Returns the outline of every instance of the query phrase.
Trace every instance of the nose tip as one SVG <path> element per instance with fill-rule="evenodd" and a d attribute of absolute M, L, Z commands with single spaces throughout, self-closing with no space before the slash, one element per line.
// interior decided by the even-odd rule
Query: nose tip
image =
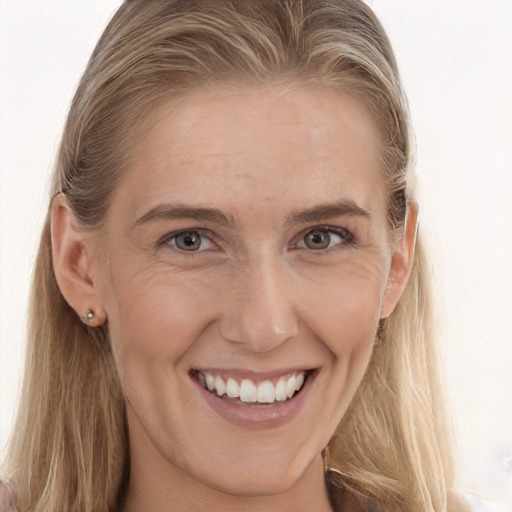
<path fill-rule="evenodd" d="M 268 352 L 276 348 L 284 342 L 297 336 L 298 332 L 298 320 L 291 297 L 293 296 L 287 285 L 273 273 L 264 273 L 246 280 L 246 284 L 235 292 L 232 287 L 228 302 L 228 306 L 225 310 L 220 323 L 220 333 L 223 338 L 228 341 L 242 344 L 252 351 L 262 353 Z"/>
<path fill-rule="evenodd" d="M 288 314 L 282 311 L 282 307 L 267 308 L 263 308 L 261 303 L 256 306 L 248 302 L 241 304 L 237 307 L 238 313 L 224 318 L 221 324 L 221 336 L 228 341 L 243 344 L 252 351 L 263 353 L 271 351 L 286 341 L 296 336 L 298 331 L 296 323 L 291 314 Z"/>

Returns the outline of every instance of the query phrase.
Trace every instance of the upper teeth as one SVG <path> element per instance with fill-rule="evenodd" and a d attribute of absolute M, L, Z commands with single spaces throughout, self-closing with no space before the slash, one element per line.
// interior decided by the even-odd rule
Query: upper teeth
<path fill-rule="evenodd" d="M 226 395 L 231 398 L 239 398 L 242 402 L 251 403 L 272 403 L 276 401 L 283 401 L 292 397 L 296 391 L 300 390 L 304 382 L 305 376 L 305 372 L 284 376 L 278 379 L 275 385 L 269 380 L 265 380 L 258 384 L 249 379 L 242 379 L 240 382 L 230 376 L 227 380 L 219 375 L 214 375 L 207 372 L 202 372 L 198 374 L 199 380 L 204 387 L 220 396 Z"/>

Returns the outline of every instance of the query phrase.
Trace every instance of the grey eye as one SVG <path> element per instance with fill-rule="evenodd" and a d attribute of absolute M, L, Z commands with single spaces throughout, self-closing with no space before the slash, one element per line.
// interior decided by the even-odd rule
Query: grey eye
<path fill-rule="evenodd" d="M 324 230 L 315 230 L 307 233 L 304 237 L 304 242 L 306 246 L 310 249 L 324 249 L 328 248 L 331 242 L 331 237 L 330 233 Z"/>
<path fill-rule="evenodd" d="M 203 239 L 201 234 L 197 231 L 185 231 L 174 235 L 173 239 L 175 244 L 178 249 L 185 251 L 198 251 L 203 244 Z"/>
<path fill-rule="evenodd" d="M 317 228 L 309 231 L 305 234 L 300 245 L 303 247 L 314 250 L 320 250 L 329 249 L 336 246 L 340 246 L 350 242 L 352 238 L 348 232 L 342 229 L 326 228 Z"/>

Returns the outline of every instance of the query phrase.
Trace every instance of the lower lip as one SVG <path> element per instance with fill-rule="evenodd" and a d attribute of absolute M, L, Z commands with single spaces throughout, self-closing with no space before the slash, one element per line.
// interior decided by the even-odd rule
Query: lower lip
<path fill-rule="evenodd" d="M 233 400 L 222 398 L 206 390 L 195 378 L 191 377 L 197 388 L 202 398 L 212 409 L 226 420 L 233 424 L 247 428 L 257 430 L 273 428 L 283 425 L 293 420 L 305 406 L 316 376 L 316 372 L 309 375 L 301 389 L 292 399 L 267 405 L 243 405 Z"/>

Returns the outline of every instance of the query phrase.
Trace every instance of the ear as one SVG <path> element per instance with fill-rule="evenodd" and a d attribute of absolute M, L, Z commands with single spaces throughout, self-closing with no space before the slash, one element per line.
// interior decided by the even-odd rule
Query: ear
<path fill-rule="evenodd" d="M 54 198 L 52 205 L 52 254 L 54 271 L 58 285 L 64 298 L 82 320 L 86 324 L 92 327 L 102 325 L 106 320 L 106 315 L 97 294 L 92 271 L 95 252 L 92 237 L 80 228 L 69 205 L 65 194 L 61 193 Z"/>
<path fill-rule="evenodd" d="M 387 318 L 393 311 L 404 290 L 407 283 L 413 266 L 418 222 L 418 204 L 415 200 L 407 203 L 406 216 L 403 235 L 395 244 L 393 252 L 387 284 L 381 308 L 381 318 Z"/>

